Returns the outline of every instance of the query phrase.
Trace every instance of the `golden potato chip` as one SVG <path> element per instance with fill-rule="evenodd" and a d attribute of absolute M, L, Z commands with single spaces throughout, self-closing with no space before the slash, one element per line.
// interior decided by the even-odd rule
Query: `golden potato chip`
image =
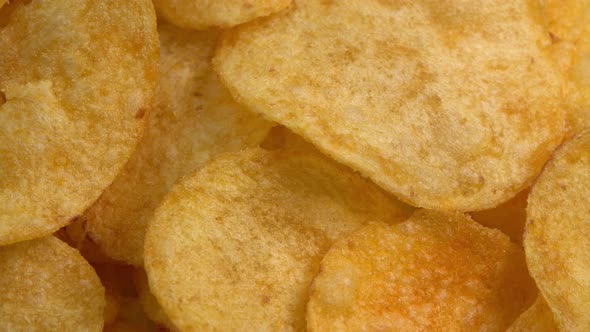
<path fill-rule="evenodd" d="M 545 8 L 549 29 L 559 47 L 563 47 L 563 43 L 572 46 L 569 53 L 558 53 L 561 61 L 570 60 L 565 66 L 568 81 L 567 88 L 569 109 L 568 122 L 573 133 L 578 133 L 585 129 L 590 127 L 590 0 L 545 0 Z"/>
<path fill-rule="evenodd" d="M 144 270 L 138 269 L 134 275 L 134 279 L 140 302 L 147 317 L 156 323 L 171 330 L 175 329 L 172 323 L 166 315 L 155 297 L 152 293 L 149 287 L 147 276 Z"/>
<path fill-rule="evenodd" d="M 388 225 L 380 223 L 371 224 L 336 242 L 321 261 L 321 272 L 313 281 L 307 311 L 308 330 L 313 331 L 504 331 L 536 298 L 536 290 L 533 280 L 528 276 L 524 253 L 502 233 L 479 225 L 465 215 L 458 213 L 447 213 L 419 210 L 408 221 L 395 225 Z"/>
<path fill-rule="evenodd" d="M 211 67 L 210 62 L 217 37 L 216 32 L 188 32 L 163 23 L 159 28 L 161 42 L 160 83 L 154 112 L 149 116 L 146 134 L 128 163 L 112 184 L 100 198 L 84 215 L 90 238 L 100 246 L 107 255 L 134 265 L 143 265 L 143 245 L 145 230 L 156 206 L 177 179 L 203 164 L 212 156 L 221 153 L 259 145 L 273 125 L 257 115 L 249 112 L 234 102 L 230 95 L 219 82 Z"/>
<path fill-rule="evenodd" d="M 76 250 L 52 236 L 0 247 L 0 331 L 101 331 L 103 327 L 103 309 L 105 305 L 105 292 L 95 272 Z"/>
<path fill-rule="evenodd" d="M 542 297 L 543 296 L 538 296 L 538 297 L 534 304 L 522 314 L 520 316 L 511 326 L 506 332 L 557 332 L 559 331 L 555 325 L 552 312 Z"/>
<path fill-rule="evenodd" d="M 590 331 L 590 254 L 588 250 L 590 246 L 590 208 L 590 132 L 586 131 L 562 146 L 554 155 L 532 188 L 527 209 L 527 221 L 524 242 L 529 269 L 547 303 L 554 314 L 554 318 L 561 331 Z"/>
<path fill-rule="evenodd" d="M 177 328 L 183 331 L 204 330 L 301 330 L 305 328 L 305 305 L 311 280 L 317 272 L 322 255 L 334 240 L 372 220 L 397 222 L 405 218 L 410 209 L 349 169 L 330 160 L 315 151 L 291 150 L 266 151 L 259 148 L 220 156 L 192 176 L 177 184 L 158 208 L 146 235 L 145 262 L 150 288 L 167 315 Z"/>
<path fill-rule="evenodd" d="M 143 128 L 143 116 L 151 106 L 157 79 L 158 44 L 154 8 L 149 0 L 105 1 L 72 0 L 32 1 L 11 1 L 0 12 L 0 246 L 51 234 L 84 211 L 112 181 L 131 154 Z"/>
<path fill-rule="evenodd" d="M 519 193 L 515 197 L 493 209 L 470 213 L 473 220 L 487 227 L 501 230 L 510 237 L 512 241 L 522 246 L 522 241 L 526 219 L 526 209 L 529 190 L 528 189 Z"/>
<path fill-rule="evenodd" d="M 221 27 L 226 28 L 247 22 L 259 17 L 267 16 L 288 7 L 292 0 L 218 0 L 214 1 L 206 0 L 154 0 L 158 14 L 170 22 L 180 27 L 193 29 L 202 30 L 214 27 Z"/>
<path fill-rule="evenodd" d="M 475 211 L 494 207 L 526 188 L 531 183 L 562 138 L 565 114 L 562 108 L 560 76 L 549 56 L 550 39 L 542 23 L 542 10 L 527 0 L 503 1 L 447 1 L 442 6 L 439 1 L 352 0 L 346 1 L 296 0 L 294 9 L 235 28 L 224 37 L 214 60 L 216 69 L 236 99 L 251 109 L 293 130 L 339 161 L 362 172 L 384 188 L 416 206 L 447 210 Z"/>

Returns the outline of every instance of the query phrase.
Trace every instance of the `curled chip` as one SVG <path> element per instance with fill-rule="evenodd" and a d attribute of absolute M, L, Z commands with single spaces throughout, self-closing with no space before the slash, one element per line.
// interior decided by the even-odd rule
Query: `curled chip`
<path fill-rule="evenodd" d="M 297 0 L 291 10 L 238 27 L 225 35 L 214 60 L 215 68 L 236 99 L 253 110 L 293 130 L 336 159 L 368 176 L 381 186 L 414 205 L 436 209 L 471 211 L 491 208 L 515 195 L 530 184 L 563 136 L 565 116 L 561 106 L 561 77 L 549 55 L 550 39 L 543 26 L 541 8 L 528 0 L 501 2 L 490 0 L 437 2 L 429 0 L 408 1 L 358 0 L 345 1 Z"/>
<path fill-rule="evenodd" d="M 149 116 L 146 133 L 129 162 L 113 183 L 92 207 L 83 216 L 90 237 L 107 255 L 134 265 L 143 265 L 143 244 L 146 227 L 157 205 L 177 179 L 205 163 L 211 157 L 223 152 L 236 151 L 246 147 L 258 146 L 273 125 L 235 103 L 230 95 L 218 80 L 211 67 L 210 63 L 217 36 L 215 32 L 191 32 L 163 24 L 159 28 L 161 44 L 160 81 L 154 112 Z"/>
<path fill-rule="evenodd" d="M 326 158 L 313 150 L 277 150 L 270 152 L 258 148 L 220 156 L 193 175 L 184 179 L 176 185 L 159 207 L 148 229 L 145 246 L 145 265 L 150 288 L 167 315 L 177 328 L 183 331 L 212 330 L 303 330 L 305 326 L 305 305 L 311 280 L 318 271 L 321 258 L 333 241 L 372 220 L 397 222 L 405 218 L 410 209 L 353 171 Z"/>
<path fill-rule="evenodd" d="M 590 245 L 590 198 L 590 131 L 586 131 L 565 144 L 556 152 L 532 188 L 527 209 L 527 220 L 524 244 L 529 269 L 547 303 L 554 314 L 554 318 L 561 331 L 590 331 L 590 264 L 590 253 L 588 249 Z"/>
<path fill-rule="evenodd" d="M 315 331 L 503 331 L 535 300 L 536 292 L 533 280 L 528 276 L 524 253 L 502 233 L 479 225 L 461 213 L 443 213 L 419 210 L 407 221 L 400 224 L 390 225 L 379 223 L 371 224 L 336 242 L 322 260 L 320 274 L 314 279 L 307 311 L 308 330 Z"/>
<path fill-rule="evenodd" d="M 288 7 L 292 0 L 217 0 L 213 1 L 207 0 L 153 0 L 159 15 L 163 17 L 170 22 L 180 27 L 201 30 L 216 27 L 226 28 L 250 21 L 259 17 L 267 16 Z"/>
<path fill-rule="evenodd" d="M 158 44 L 154 8 L 149 0 L 118 1 L 114 0 L 93 1 L 85 0 L 17 1 L 3 6 L 0 14 L 0 246 L 47 235 L 55 231 L 83 212 L 112 181 L 132 152 L 143 127 L 143 116 L 151 106 L 157 79 Z"/>
<path fill-rule="evenodd" d="M 558 49 L 570 50 L 566 53 L 560 52 L 558 60 L 563 62 L 567 59 L 572 61 L 565 64 L 566 75 L 568 79 L 567 90 L 569 111 L 568 116 L 568 123 L 573 133 L 578 133 L 590 126 L 590 0 L 545 0 L 545 10 L 549 28 Z"/>
<path fill-rule="evenodd" d="M 0 247 L 0 331 L 103 331 L 103 309 L 105 305 L 105 292 L 98 277 L 90 265 L 81 257 L 77 251 L 53 236 Z"/>
<path fill-rule="evenodd" d="M 527 189 L 518 194 L 510 200 L 492 209 L 470 213 L 473 220 L 487 227 L 501 230 L 510 237 L 512 241 L 522 246 L 522 241 L 526 219 L 526 209 L 529 190 Z"/>
<path fill-rule="evenodd" d="M 555 325 L 552 312 L 542 297 L 543 296 L 539 296 L 532 306 L 519 316 L 519 317 L 511 326 L 506 332 L 557 332 L 559 331 Z"/>

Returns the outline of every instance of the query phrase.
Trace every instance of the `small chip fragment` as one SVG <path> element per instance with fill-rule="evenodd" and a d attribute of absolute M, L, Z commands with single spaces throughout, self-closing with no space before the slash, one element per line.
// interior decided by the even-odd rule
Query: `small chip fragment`
<path fill-rule="evenodd" d="M 186 177 L 171 190 L 157 210 L 146 235 L 145 264 L 150 288 L 170 320 L 182 331 L 221 330 L 305 330 L 305 305 L 311 280 L 318 271 L 320 260 L 333 241 L 375 219 L 394 223 L 405 219 L 411 209 L 346 167 L 332 161 L 315 151 L 289 149 L 268 151 L 257 148 L 235 153 L 221 155 L 191 176 Z"/>
<path fill-rule="evenodd" d="M 0 247 L 0 331 L 103 331 L 103 310 L 105 306 L 105 291 L 96 273 L 77 251 L 55 237 L 52 236 Z"/>
<path fill-rule="evenodd" d="M 585 131 L 563 145 L 556 151 L 533 187 L 528 201 L 526 230 L 524 241 L 526 256 L 530 272 L 554 315 L 555 322 L 562 331 L 590 331 L 590 264 L 590 209 L 590 146 L 590 131 Z"/>
<path fill-rule="evenodd" d="M 336 242 L 322 260 L 320 273 L 313 281 L 307 311 L 307 327 L 312 331 L 503 331 L 534 301 L 537 292 L 533 281 L 528 275 L 523 251 L 510 241 L 508 237 L 499 231 L 487 228 L 474 222 L 468 216 L 458 213 L 447 213 L 419 210 L 405 222 L 394 225 L 373 223 Z"/>

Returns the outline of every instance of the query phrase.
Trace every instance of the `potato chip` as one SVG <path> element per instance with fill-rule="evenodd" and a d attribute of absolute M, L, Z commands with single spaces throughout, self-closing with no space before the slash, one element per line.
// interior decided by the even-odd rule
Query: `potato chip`
<path fill-rule="evenodd" d="M 154 9 L 150 0 L 105 1 L 71 0 L 34 1 L 21 0 L 3 6 L 0 14 L 0 246 L 51 234 L 84 211 L 112 181 L 131 154 L 143 128 L 143 116 L 151 106 L 157 79 L 158 44 Z"/>
<path fill-rule="evenodd" d="M 522 314 L 520 316 L 511 326 L 506 332 L 557 332 L 559 331 L 555 325 L 552 312 L 542 297 L 543 296 L 538 296 L 538 297 L 534 304 Z"/>
<path fill-rule="evenodd" d="M 568 114 L 568 123 L 573 133 L 579 133 L 584 129 L 590 127 L 590 0 L 545 0 L 547 21 L 555 41 L 561 48 L 563 44 L 570 44 L 573 55 L 570 59 L 567 54 L 558 54 L 562 58 L 566 58 L 571 60 L 566 66 L 568 81 L 567 89 L 570 112 Z"/>
<path fill-rule="evenodd" d="M 307 311 L 308 330 L 313 331 L 504 331 L 536 298 L 536 289 L 533 281 L 528 275 L 523 252 L 501 232 L 483 227 L 461 213 L 443 213 L 420 209 L 407 221 L 397 225 L 371 224 L 336 242 L 322 260 L 320 273 L 313 281 Z"/>
<path fill-rule="evenodd" d="M 510 200 L 492 209 L 470 213 L 473 220 L 487 227 L 500 230 L 509 236 L 513 242 L 522 245 L 522 241 L 526 219 L 526 209 L 529 190 L 528 189 L 521 192 Z"/>
<path fill-rule="evenodd" d="M 149 287 L 147 276 L 144 270 L 138 269 L 134 275 L 134 279 L 140 302 L 147 317 L 158 324 L 171 330 L 176 329 L 161 307 L 152 293 Z"/>
<path fill-rule="evenodd" d="M 331 156 L 368 176 L 384 188 L 413 205 L 437 209 L 471 211 L 492 208 L 514 196 L 530 184 L 561 139 L 564 128 L 560 76 L 549 56 L 550 39 L 542 24 L 542 10 L 527 0 L 505 1 L 446 1 L 443 7 L 438 1 L 350 0 L 346 1 L 296 0 L 293 10 L 238 27 L 225 35 L 214 60 L 216 69 L 236 99 L 253 110 L 303 136 Z"/>
<path fill-rule="evenodd" d="M 157 210 L 146 235 L 145 266 L 151 290 L 174 325 L 182 331 L 201 330 L 299 330 L 305 329 L 305 305 L 311 280 L 317 272 L 322 255 L 334 240 L 372 220 L 398 222 L 406 217 L 410 209 L 349 169 L 330 160 L 315 151 L 293 150 L 266 151 L 258 148 L 220 156 L 192 176 L 184 178 L 167 196 Z"/>
<path fill-rule="evenodd" d="M 153 0 L 159 15 L 163 17 L 170 22 L 180 27 L 201 30 L 208 29 L 214 27 L 221 27 L 226 28 L 247 22 L 259 17 L 267 16 L 286 8 L 291 2 L 291 0 L 218 0 L 214 1 L 206 0 Z"/>
<path fill-rule="evenodd" d="M 159 28 L 161 43 L 161 75 L 155 110 L 148 119 L 146 134 L 128 164 L 102 196 L 84 215 L 90 238 L 100 246 L 104 252 L 115 259 L 124 261 L 134 265 L 143 265 L 143 245 L 145 230 L 156 206 L 177 179 L 203 164 L 210 158 L 220 153 L 259 145 L 273 125 L 235 103 L 228 92 L 219 82 L 209 63 L 217 38 L 216 32 L 188 32 L 163 23 Z"/>
<path fill-rule="evenodd" d="M 527 209 L 527 221 L 524 242 L 529 269 L 547 303 L 554 314 L 555 321 L 562 331 L 590 331 L 590 265 L 590 253 L 588 249 L 590 245 L 590 193 L 590 131 L 586 131 L 562 146 L 547 165 L 532 188 Z"/>
<path fill-rule="evenodd" d="M 0 247 L 0 331 L 101 331 L 103 326 L 103 309 L 105 305 L 105 291 L 92 267 L 81 257 L 77 251 L 58 239 L 52 236 Z"/>

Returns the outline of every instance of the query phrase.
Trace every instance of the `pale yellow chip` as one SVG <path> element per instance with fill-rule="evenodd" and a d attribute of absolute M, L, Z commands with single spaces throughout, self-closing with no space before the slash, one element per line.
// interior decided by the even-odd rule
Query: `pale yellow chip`
<path fill-rule="evenodd" d="M 568 116 L 569 129 L 574 133 L 578 133 L 585 129 L 590 127 L 590 0 L 545 0 L 547 22 L 557 47 L 568 49 L 567 53 L 559 52 L 560 61 L 571 60 L 565 64 L 566 75 L 568 79 L 567 90 L 569 111 Z"/>
<path fill-rule="evenodd" d="M 501 1 L 490 0 L 468 1 L 462 0 L 446 1 L 444 5 L 432 0 L 409 1 L 355 0 L 342 1 L 298 0 L 290 11 L 238 27 L 226 34 L 214 60 L 216 69 L 237 100 L 254 110 L 300 134 L 329 155 L 368 176 L 381 186 L 416 206 L 447 210 L 474 211 L 493 207 L 515 195 L 530 184 L 561 139 L 564 128 L 560 76 L 549 56 L 550 39 L 542 24 L 542 11 L 529 0 Z"/>
<path fill-rule="evenodd" d="M 532 306 L 519 316 L 519 317 L 510 327 L 506 332 L 557 332 L 559 331 L 555 324 L 551 310 L 547 305 L 542 296 L 540 295 Z"/>
<path fill-rule="evenodd" d="M 212 28 L 227 28 L 253 20 L 259 17 L 267 16 L 288 7 L 292 0 L 183 0 L 154 0 L 154 4 L 157 8 L 158 14 L 170 22 L 180 27 L 201 30 Z"/>
<path fill-rule="evenodd" d="M 473 219 L 473 220 L 487 227 L 501 230 L 510 237 L 512 241 L 522 246 L 522 241 L 526 219 L 526 213 L 527 201 L 529 190 L 527 189 L 518 194 L 510 200 L 492 209 L 469 213 Z"/>
<path fill-rule="evenodd" d="M 172 185 L 182 176 L 201 166 L 211 157 L 221 153 L 259 145 L 270 130 L 272 123 L 236 104 L 217 78 L 211 67 L 210 62 L 217 37 L 216 32 L 191 32 L 161 23 L 159 27 L 161 44 L 160 81 L 155 110 L 149 117 L 145 136 L 127 165 L 97 202 L 83 216 L 91 239 L 98 244 L 107 255 L 134 265 L 143 265 L 143 242 L 146 228 L 155 208 Z"/>
<path fill-rule="evenodd" d="M 105 292 L 96 273 L 77 251 L 53 236 L 0 247 L 0 331 L 103 331 L 103 309 L 105 305 Z"/>
<path fill-rule="evenodd" d="M 147 276 L 143 269 L 138 269 L 134 275 L 134 280 L 138 294 L 139 299 L 145 313 L 148 318 L 156 323 L 160 326 L 164 327 L 170 330 L 175 330 L 173 323 L 169 319 L 152 293 L 149 287 Z"/>
<path fill-rule="evenodd" d="M 556 322 L 562 331 L 590 331 L 590 250 L 590 164 L 590 132 L 586 131 L 562 146 L 554 155 L 533 187 L 528 201 L 526 230 L 524 242 L 528 265 L 531 273 L 551 310 L 552 308 Z"/>
<path fill-rule="evenodd" d="M 142 131 L 144 114 L 150 109 L 157 81 L 158 44 L 154 8 L 149 0 L 105 0 L 99 1 L 77 0 L 27 1 L 12 1 L 0 9 L 0 246 L 51 234 L 83 212 L 111 182 L 129 157 Z"/>
<path fill-rule="evenodd" d="M 411 209 L 349 169 L 330 160 L 315 151 L 293 150 L 266 151 L 259 148 L 220 156 L 192 176 L 184 178 L 167 196 L 156 212 L 146 235 L 145 266 L 151 290 L 174 325 L 183 331 L 218 330 L 300 330 L 305 329 L 305 306 L 308 296 L 308 286 L 318 270 L 321 258 L 333 241 L 372 220 L 398 222 L 406 217 Z"/>
<path fill-rule="evenodd" d="M 458 213 L 442 213 L 419 209 L 408 221 L 395 225 L 376 223 L 367 226 L 334 244 L 322 261 L 320 274 L 314 279 L 307 311 L 308 331 L 504 331 L 536 298 L 536 289 L 533 281 L 528 275 L 523 251 L 510 241 L 507 236 L 498 231 L 481 226 L 465 215 Z"/>

